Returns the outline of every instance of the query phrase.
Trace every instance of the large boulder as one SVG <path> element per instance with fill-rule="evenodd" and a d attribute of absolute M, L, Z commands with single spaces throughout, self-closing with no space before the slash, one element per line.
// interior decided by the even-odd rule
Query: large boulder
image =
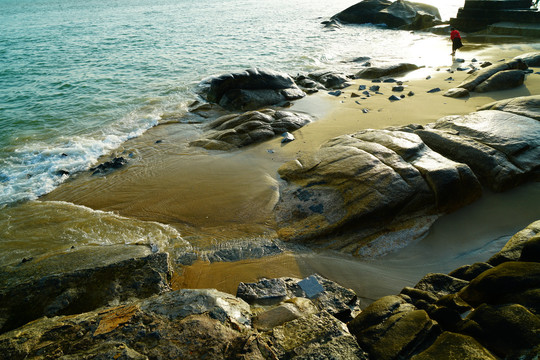
<path fill-rule="evenodd" d="M 134 298 L 144 298 L 170 290 L 169 284 L 172 271 L 167 253 L 152 253 L 148 246 L 123 246 L 92 246 L 71 251 L 66 253 L 35 259 L 13 266 L 7 266 L 0 269 L 0 333 L 13 329 L 39 317 L 74 314 L 125 301 Z"/>
<path fill-rule="evenodd" d="M 401 63 L 397 64 L 393 64 L 384 66 L 374 67 L 367 67 L 359 71 L 355 74 L 355 78 L 372 79 L 402 74 L 415 70 L 419 69 L 418 65 L 407 63 Z"/>
<path fill-rule="evenodd" d="M 440 335 L 434 343 L 427 349 L 421 353 L 412 357 L 411 360 L 460 360 L 464 359 L 471 360 L 496 360 L 497 358 L 490 352 L 486 349 L 476 340 L 472 337 L 447 331 Z"/>
<path fill-rule="evenodd" d="M 347 23 L 363 24 L 367 23 L 378 24 L 383 24 L 391 28 L 412 29 L 420 29 L 438 25 L 441 19 L 438 9 L 430 5 L 400 0 L 393 2 L 382 0 L 365 0 L 352 6 L 333 16 L 332 18 Z"/>
<path fill-rule="evenodd" d="M 428 346 L 434 337 L 440 333 L 439 327 L 435 321 L 431 320 L 426 312 L 415 308 L 397 296 L 387 296 L 376 301 L 365 309 L 352 321 L 348 325 L 350 331 L 356 338 L 360 347 L 367 351 L 371 357 L 382 360 L 401 359 L 406 359 Z"/>
<path fill-rule="evenodd" d="M 491 65 L 480 70 L 471 75 L 458 85 L 459 88 L 463 88 L 472 91 L 476 91 L 475 89 L 484 82 L 499 72 L 509 70 L 525 70 L 529 67 L 520 59 L 515 59 L 510 61 Z"/>
<path fill-rule="evenodd" d="M 539 67 L 540 65 L 540 52 L 530 52 L 532 53 L 528 53 L 517 56 L 515 59 L 519 59 L 529 66 L 530 67 Z"/>
<path fill-rule="evenodd" d="M 246 70 L 242 72 L 226 74 L 204 80 L 199 87 L 202 94 L 210 102 L 216 103 L 225 108 L 231 110 L 254 110 L 265 106 L 280 104 L 290 100 L 295 100 L 304 97 L 305 93 L 299 89 L 292 78 L 287 74 L 265 69 L 254 68 Z"/>
<path fill-rule="evenodd" d="M 332 247 L 361 255 L 361 249 L 369 244 L 369 237 L 375 233 L 360 234 L 360 230 L 380 229 L 398 218 L 400 223 L 420 216 L 438 214 L 457 209 L 477 199 L 481 194 L 480 184 L 468 166 L 449 160 L 427 147 L 416 134 L 403 130 L 364 130 L 352 135 L 345 135 L 329 140 L 314 154 L 306 155 L 285 164 L 277 171 L 285 181 L 280 188 L 280 199 L 274 210 L 282 239 L 314 243 L 320 236 L 351 231 L 356 238 L 332 243 Z M 386 251 L 391 249 L 385 239 L 381 239 L 380 249 Z M 410 231 L 406 236 L 410 240 L 412 236 Z M 372 250 L 378 246 L 371 244 Z"/>
<path fill-rule="evenodd" d="M 479 93 L 493 91 L 504 90 L 514 88 L 519 86 L 523 84 L 525 79 L 525 73 L 520 70 L 504 70 L 506 71 L 501 71 L 495 74 L 477 86 L 474 91 Z"/>
<path fill-rule="evenodd" d="M 231 114 L 220 117 L 206 126 L 209 130 L 205 138 L 193 141 L 189 145 L 203 147 L 210 150 L 228 150 L 242 147 L 267 140 L 287 132 L 291 132 L 300 128 L 313 120 L 309 115 L 286 111 L 278 111 L 271 109 L 264 109 L 259 111 L 251 111 L 240 114 Z"/>
<path fill-rule="evenodd" d="M 508 261 L 518 261 L 522 254 L 523 249 L 528 242 L 535 237 L 539 236 L 540 230 L 540 220 L 534 222 L 530 224 L 524 229 L 513 235 L 510 239 L 501 250 L 492 256 L 488 261 L 491 265 L 495 266 Z"/>
<path fill-rule="evenodd" d="M 464 115 L 448 116 L 440 119 L 436 122 L 414 132 L 421 137 L 425 144 L 442 155 L 455 161 L 467 164 L 474 172 L 483 184 L 496 191 L 502 191 L 518 185 L 527 180 L 537 178 L 540 165 L 540 123 L 536 120 L 526 117 L 499 111 L 489 110 Z"/>
<path fill-rule="evenodd" d="M 489 103 L 479 108 L 478 110 L 498 110 L 512 113 L 532 118 L 540 121 L 540 95 L 530 95 L 532 96 L 527 96 L 512 98 L 507 99 Z"/>
<path fill-rule="evenodd" d="M 321 89 L 321 90 L 340 89 L 350 86 L 350 79 L 348 75 L 330 70 L 320 70 L 305 74 L 300 74 L 294 78 L 294 79 L 299 86 L 307 91 L 311 91 Z"/>

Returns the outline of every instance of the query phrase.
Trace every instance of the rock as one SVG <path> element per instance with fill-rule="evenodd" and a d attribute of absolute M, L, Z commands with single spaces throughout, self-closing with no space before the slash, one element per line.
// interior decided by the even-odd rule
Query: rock
<path fill-rule="evenodd" d="M 533 95 L 531 96 L 526 96 L 507 99 L 494 102 L 484 105 L 477 110 L 498 110 L 512 113 L 529 117 L 540 121 L 540 95 Z"/>
<path fill-rule="evenodd" d="M 524 246 L 519 261 L 532 262 L 540 262 L 540 235 L 536 235 L 536 236 L 527 241 Z"/>
<path fill-rule="evenodd" d="M 320 84 L 326 89 L 342 89 L 346 87 L 350 86 L 349 78 L 345 74 L 336 72 L 329 70 L 322 70 L 314 72 L 308 74 L 308 77 L 313 80 Z"/>
<path fill-rule="evenodd" d="M 394 86 L 392 89 L 392 91 L 400 92 L 404 90 L 404 87 L 402 86 Z"/>
<path fill-rule="evenodd" d="M 415 285 L 415 289 L 418 289 L 426 291 L 434 295 L 435 297 L 440 298 L 445 295 L 454 294 L 458 292 L 463 288 L 468 285 L 468 281 L 463 280 L 444 274 L 440 274 L 432 273 L 426 275 Z"/>
<path fill-rule="evenodd" d="M 480 66 L 482 68 L 484 68 L 492 65 L 492 63 L 488 61 L 483 62 Z"/>
<path fill-rule="evenodd" d="M 123 157 L 115 157 L 115 158 L 111 160 L 90 168 L 90 171 L 92 171 L 92 175 L 103 175 L 109 173 L 114 170 L 118 169 L 124 166 L 129 161 Z"/>
<path fill-rule="evenodd" d="M 521 70 L 504 70 L 506 71 L 501 71 L 495 74 L 476 87 L 475 91 L 480 93 L 485 92 L 510 89 L 517 87 L 523 84 L 525 77 L 525 73 Z"/>
<path fill-rule="evenodd" d="M 534 119 L 492 110 L 487 110 L 464 115 L 449 116 L 439 119 L 436 123 L 428 125 L 423 129 L 415 131 L 422 139 L 427 146 L 452 160 L 466 164 L 471 168 L 482 183 L 495 191 L 503 191 L 535 178 L 540 156 L 540 123 Z"/>
<path fill-rule="evenodd" d="M 540 293 L 528 290 L 540 288 L 540 263 L 532 262 L 506 262 L 484 272 L 474 279 L 465 287 L 460 291 L 459 296 L 468 303 L 475 307 L 485 303 L 495 305 L 509 303 L 519 304 L 531 308 L 536 314 L 540 309 L 539 301 Z"/>
<path fill-rule="evenodd" d="M 365 0 L 356 4 L 333 16 L 332 18 L 347 23 L 351 23 L 362 24 L 366 23 L 379 24 L 384 24 L 391 28 L 398 28 L 414 30 L 415 29 L 422 29 L 434 26 L 440 24 L 440 15 L 437 8 L 429 5 L 399 0 L 400 1 L 391 2 L 383 0 Z"/>
<path fill-rule="evenodd" d="M 472 312 L 461 327 L 460 332 L 474 337 L 488 349 L 501 358 L 512 359 L 519 359 L 523 358 L 532 359 L 537 356 L 540 349 L 540 334 L 537 329 L 540 329 L 540 318 L 522 306 L 516 304 L 496 306 L 483 304 Z"/>
<path fill-rule="evenodd" d="M 288 298 L 289 294 L 287 288 L 286 280 L 282 278 L 276 279 L 263 279 L 256 283 L 248 283 L 240 282 L 237 291 L 236 296 L 252 304 L 274 304 L 282 301 Z"/>
<path fill-rule="evenodd" d="M 351 92 L 351 98 L 356 98 L 361 96 L 353 92 L 352 94 Z"/>
<path fill-rule="evenodd" d="M 299 318 L 306 315 L 317 313 L 319 310 L 308 300 L 304 298 L 294 298 L 260 314 L 257 315 L 253 320 L 253 324 L 256 329 L 263 331 L 268 331 L 275 327 L 280 326 L 288 322 Z"/>
<path fill-rule="evenodd" d="M 329 95 L 336 96 L 336 97 L 341 95 L 343 93 L 339 90 L 335 90 L 337 91 L 332 91 L 328 92 Z"/>
<path fill-rule="evenodd" d="M 520 55 L 514 58 L 516 60 L 520 60 L 524 62 L 527 66 L 532 67 L 539 67 L 540 65 L 540 52 L 530 52 L 532 53 L 528 53 Z"/>
<path fill-rule="evenodd" d="M 376 232 L 397 218 L 407 223 L 407 219 L 418 218 L 418 214 L 432 215 L 460 207 L 475 200 L 481 193 L 479 182 L 467 166 L 449 160 L 434 152 L 424 144 L 418 136 L 406 131 L 376 130 L 364 130 L 354 134 L 337 137 L 322 145 L 315 154 L 303 156 L 285 164 L 277 171 L 284 181 L 280 189 L 280 198 L 274 210 L 279 228 L 278 233 L 282 239 L 316 244 L 318 237 L 347 229 L 359 237 L 361 241 L 350 241 L 346 246 L 335 241 L 331 247 L 353 252 L 360 256 L 361 248 L 378 238 L 381 242 L 379 246 L 371 245 L 373 250 L 387 248 L 397 238 L 380 238 L 380 234 L 370 239 Z M 406 238 L 413 236 L 409 231 Z M 359 230 L 366 231 L 360 235 Z"/>
<path fill-rule="evenodd" d="M 258 350 L 246 346 L 252 332 L 248 326 L 243 325 L 246 319 L 250 317 L 249 306 L 242 301 L 230 295 L 213 290 L 180 290 L 115 307 L 102 309 L 77 315 L 38 319 L 12 332 L 0 335 L 0 352 L 9 359 L 40 358 L 59 358 L 74 359 L 93 358 L 150 359 L 163 358 L 200 359 L 204 358 L 219 359 L 229 359 L 241 354 L 255 360 Z"/>
<path fill-rule="evenodd" d="M 228 150 L 246 146 L 267 140 L 287 132 L 296 130 L 312 121 L 311 117 L 305 114 L 282 111 L 276 111 L 272 109 L 264 109 L 260 111 L 251 111 L 240 114 L 231 114 L 220 117 L 208 125 L 208 130 L 206 138 L 197 140 L 190 143 L 191 146 L 196 146 L 203 147 L 210 150 Z"/>
<path fill-rule="evenodd" d="M 369 90 L 375 92 L 379 91 L 380 90 L 380 86 L 376 85 L 371 85 L 373 86 L 370 86 Z"/>
<path fill-rule="evenodd" d="M 471 265 L 465 265 L 449 273 L 449 277 L 450 276 L 467 281 L 470 281 L 478 276 L 485 271 L 493 268 L 493 266 L 487 263 L 476 263 Z"/>
<path fill-rule="evenodd" d="M 286 132 L 282 134 L 282 138 L 283 137 L 281 141 L 283 143 L 287 143 L 295 140 L 295 136 L 288 132 Z"/>
<path fill-rule="evenodd" d="M 497 358 L 472 337 L 450 332 L 443 332 L 430 347 L 421 353 L 412 357 L 411 360 L 460 360 L 464 359 L 471 360 L 496 360 Z"/>
<path fill-rule="evenodd" d="M 434 88 L 432 89 L 427 91 L 427 93 L 432 93 L 439 92 L 442 90 L 439 88 Z"/>
<path fill-rule="evenodd" d="M 469 90 L 462 88 L 451 88 L 444 93 L 443 96 L 455 98 L 460 98 L 469 96 Z"/>
<path fill-rule="evenodd" d="M 265 359 L 301 359 L 305 360 L 312 359 L 357 359 L 368 360 L 367 354 L 362 350 L 349 332 L 344 324 L 329 314 L 323 311 L 317 314 L 308 315 L 286 323 L 281 326 L 275 327 L 270 331 L 259 335 L 258 342 L 258 347 L 266 350 L 262 350 Z"/>
<path fill-rule="evenodd" d="M 476 87 L 497 73 L 502 71 L 511 70 L 523 70 L 527 69 L 527 65 L 523 61 L 519 60 L 514 60 L 502 63 L 489 66 L 466 78 L 458 87 L 466 89 L 470 91 L 475 91 Z"/>
<path fill-rule="evenodd" d="M 254 110 L 266 106 L 279 104 L 291 100 L 295 100 L 304 97 L 305 93 L 299 89 L 292 78 L 286 74 L 264 69 L 253 68 L 242 72 L 227 74 L 205 80 L 199 85 L 200 92 L 210 102 L 216 103 L 225 108 L 231 110 Z"/>
<path fill-rule="evenodd" d="M 408 91 L 410 92 L 406 95 L 410 97 L 410 96 L 414 96 L 416 94 L 414 92 L 410 91 Z"/>
<path fill-rule="evenodd" d="M 395 96 L 397 95 L 391 95 L 388 99 L 391 101 L 397 101 L 401 99 L 402 98 Z"/>
<path fill-rule="evenodd" d="M 439 331 L 437 324 L 431 320 L 424 310 L 416 310 L 412 305 L 405 303 L 403 299 L 396 296 L 386 296 L 374 302 L 352 321 L 348 325 L 350 331 L 356 338 L 361 348 L 367 351 L 372 358 L 379 359 L 403 359 L 410 358 L 412 354 L 426 347 L 432 337 L 437 335 Z"/>
<path fill-rule="evenodd" d="M 8 331 L 40 317 L 74 314 L 95 309 L 99 307 L 124 301 L 133 298 L 144 298 L 169 290 L 169 282 L 172 271 L 167 253 L 152 253 L 147 246 L 122 246 L 82 247 L 76 250 L 62 254 L 45 257 L 13 266 L 5 266 L 0 271 L 0 332 Z"/>
<path fill-rule="evenodd" d="M 355 78 L 372 79 L 378 78 L 386 76 L 394 75 L 406 73 L 420 68 L 417 65 L 408 63 L 401 63 L 399 64 L 390 65 L 379 67 L 372 67 L 366 68 L 361 70 L 355 74 Z"/>
<path fill-rule="evenodd" d="M 515 261 L 519 260 L 522 254 L 522 251 L 526 243 L 533 238 L 537 236 L 540 232 L 540 220 L 534 222 L 530 224 L 524 229 L 513 235 L 510 239 L 500 251 L 492 256 L 488 261 L 491 265 L 495 266 L 508 261 Z"/>

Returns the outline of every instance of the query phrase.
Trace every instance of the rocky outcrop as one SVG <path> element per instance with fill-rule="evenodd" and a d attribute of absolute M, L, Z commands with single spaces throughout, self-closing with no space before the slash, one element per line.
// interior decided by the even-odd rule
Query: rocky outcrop
<path fill-rule="evenodd" d="M 517 97 L 494 102 L 484 105 L 477 110 L 498 110 L 524 116 L 538 120 L 540 120 L 540 95 L 530 95 L 532 96 Z"/>
<path fill-rule="evenodd" d="M 246 146 L 271 139 L 284 133 L 296 130 L 313 120 L 309 115 L 285 111 L 278 111 L 271 109 L 264 109 L 259 111 L 251 111 L 240 114 L 231 114 L 222 116 L 210 123 L 207 127 L 208 130 L 206 138 L 197 140 L 190 143 L 189 145 L 203 147 L 210 150 L 230 150 Z"/>
<path fill-rule="evenodd" d="M 169 290 L 169 282 L 172 271 L 167 253 L 152 253 L 147 246 L 102 246 L 77 249 L 62 254 L 26 261 L 14 266 L 6 266 L 0 269 L 0 332 L 4 332 L 43 316 L 75 314 L 135 298 L 143 298 Z"/>
<path fill-rule="evenodd" d="M 392 2 L 384 0 L 365 0 L 352 6 L 333 16 L 332 19 L 347 23 L 363 24 L 367 23 L 376 24 L 384 24 L 390 28 L 394 28 L 414 30 L 428 28 L 437 25 L 441 23 L 441 18 L 437 8 L 430 5 L 399 0 Z"/>
<path fill-rule="evenodd" d="M 282 104 L 287 101 L 299 99 L 305 96 L 304 92 L 298 88 L 294 81 L 289 75 L 282 73 L 264 69 L 260 69 L 254 68 L 242 72 L 226 74 L 205 80 L 199 85 L 199 90 L 202 96 L 206 98 L 209 102 L 216 103 L 228 110 L 255 110 L 266 106 Z"/>
<path fill-rule="evenodd" d="M 540 285 L 539 269 L 540 253 L 529 250 L 537 240 L 539 222 L 537 221 L 516 235 L 523 249 L 515 258 L 529 258 L 528 262 L 510 260 L 494 267 L 477 264 L 452 272 L 456 274 L 474 274 L 470 280 L 459 279 L 443 274 L 431 274 L 426 276 L 413 288 L 406 288 L 397 296 L 386 296 L 374 302 L 348 324 L 350 332 L 356 336 L 359 344 L 369 355 L 379 359 L 483 359 L 533 359 L 540 352 L 540 326 L 538 289 Z M 481 271 L 467 271 L 473 268 Z"/>
<path fill-rule="evenodd" d="M 360 78 L 367 79 L 373 79 L 386 77 L 395 75 L 402 74 L 415 70 L 419 69 L 418 65 L 407 63 L 401 63 L 397 64 L 375 67 L 367 67 L 359 71 L 355 74 L 355 78 L 360 79 Z"/>
<path fill-rule="evenodd" d="M 530 179 L 534 179 L 538 176 L 540 153 L 540 143 L 537 138 L 540 134 L 540 123 L 536 120 L 526 117 L 499 111 L 489 110 L 462 116 L 451 116 L 445 117 L 430 125 L 416 131 L 427 146 L 448 158 L 468 165 L 474 172 L 483 185 L 495 191 L 502 191 L 516 186 Z"/>
<path fill-rule="evenodd" d="M 508 88 L 504 83 L 506 76 L 502 76 L 497 73 L 508 71 L 506 70 L 525 70 L 528 68 L 525 62 L 520 59 L 510 60 L 512 61 L 492 65 L 484 68 L 476 72 L 464 80 L 458 87 L 473 91 L 483 92 Z M 517 72 L 512 72 L 512 79 L 517 75 L 518 80 L 513 80 L 512 87 L 521 85 L 524 81 L 519 82 L 521 75 Z M 490 81 L 494 83 L 493 85 L 489 85 Z"/>
<path fill-rule="evenodd" d="M 479 93 L 493 91 L 504 90 L 514 88 L 519 86 L 523 84 L 525 79 L 525 73 L 521 70 L 508 70 L 504 71 L 501 71 L 495 74 L 476 87 L 474 91 Z"/>
<path fill-rule="evenodd" d="M 360 256 L 372 256 L 404 245 L 403 238 L 420 237 L 430 223 L 430 217 L 465 206 L 481 196 L 481 184 L 495 191 L 505 191 L 526 181 L 538 179 L 540 164 L 540 123 L 534 119 L 499 111 L 483 111 L 467 115 L 445 117 L 432 124 L 382 130 L 364 130 L 354 134 L 337 137 L 322 145 L 315 154 L 305 155 L 282 166 L 277 172 L 284 181 L 280 188 L 280 198 L 274 210 L 281 239 L 337 249 Z"/>
<path fill-rule="evenodd" d="M 306 92 L 310 93 L 320 90 L 326 90 L 341 89 L 350 86 L 350 76 L 345 74 L 329 70 L 321 70 L 305 74 L 300 74 L 293 78 L 298 86 Z"/>
<path fill-rule="evenodd" d="M 522 61 L 529 67 L 539 67 L 540 65 L 540 52 L 530 52 L 532 53 L 528 53 L 517 56 L 513 59 L 518 59 Z"/>

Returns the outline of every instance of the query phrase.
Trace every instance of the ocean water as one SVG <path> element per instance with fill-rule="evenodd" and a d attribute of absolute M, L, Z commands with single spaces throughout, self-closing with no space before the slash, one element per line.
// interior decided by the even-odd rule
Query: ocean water
<path fill-rule="evenodd" d="M 31 200 L 49 192 L 67 179 L 69 175 L 89 168 L 101 156 L 111 152 L 127 140 L 140 135 L 161 122 L 163 113 L 181 111 L 197 97 L 192 90 L 199 81 L 208 76 L 255 67 L 265 67 L 291 73 L 327 68 L 350 70 L 354 58 L 364 56 L 391 61 L 410 60 L 424 64 L 437 61 L 437 55 L 448 51 L 444 36 L 382 29 L 372 26 L 348 26 L 336 31 L 327 30 L 319 23 L 358 1 L 352 0 L 323 1 L 319 0 L 273 1 L 239 0 L 157 0 L 150 2 L 138 0 L 91 0 L 85 1 L 63 0 L 0 0 L 0 206 Z M 455 14 L 463 0 L 427 1 L 439 7 L 443 18 L 447 19 Z M 428 46 L 433 51 L 422 58 L 418 54 Z"/>

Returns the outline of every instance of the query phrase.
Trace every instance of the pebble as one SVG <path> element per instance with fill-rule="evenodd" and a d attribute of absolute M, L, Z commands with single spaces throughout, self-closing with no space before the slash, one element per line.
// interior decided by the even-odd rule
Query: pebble
<path fill-rule="evenodd" d="M 341 95 L 342 94 L 341 90 L 337 90 L 335 91 L 331 91 L 327 93 L 330 95 L 336 96 L 336 97 Z"/>
<path fill-rule="evenodd" d="M 295 138 L 291 133 L 287 132 L 286 132 L 282 134 L 282 136 L 283 138 L 281 142 L 284 143 L 290 142 L 294 140 L 295 140 Z"/>
<path fill-rule="evenodd" d="M 351 98 L 354 98 L 359 97 L 361 96 L 353 92 L 352 94 L 351 92 Z"/>
<path fill-rule="evenodd" d="M 391 101 L 395 101 L 400 100 L 400 98 L 394 95 L 393 95 L 389 97 L 390 102 Z"/>
<path fill-rule="evenodd" d="M 372 80 L 372 83 L 381 83 L 381 80 L 379 79 L 376 79 Z"/>
<path fill-rule="evenodd" d="M 374 91 L 374 92 L 379 91 L 380 87 L 381 86 L 375 85 L 374 85 L 370 87 L 369 90 Z"/>
<path fill-rule="evenodd" d="M 441 89 L 439 88 L 434 88 L 426 92 L 429 93 L 433 93 L 441 91 Z"/>
<path fill-rule="evenodd" d="M 426 80 L 432 79 L 431 78 L 431 77 L 429 74 L 426 78 Z"/>
<path fill-rule="evenodd" d="M 408 91 L 410 92 L 406 95 L 410 96 L 414 96 L 416 94 L 412 91 Z"/>
<path fill-rule="evenodd" d="M 392 91 L 399 92 L 404 90 L 404 87 L 402 86 L 394 86 L 393 88 L 392 86 Z"/>
<path fill-rule="evenodd" d="M 358 91 L 359 90 L 365 90 L 366 89 L 366 85 L 359 85 Z"/>
<path fill-rule="evenodd" d="M 362 110 L 363 113 L 368 113 L 369 111 L 369 109 L 365 108 L 363 109 Z"/>

